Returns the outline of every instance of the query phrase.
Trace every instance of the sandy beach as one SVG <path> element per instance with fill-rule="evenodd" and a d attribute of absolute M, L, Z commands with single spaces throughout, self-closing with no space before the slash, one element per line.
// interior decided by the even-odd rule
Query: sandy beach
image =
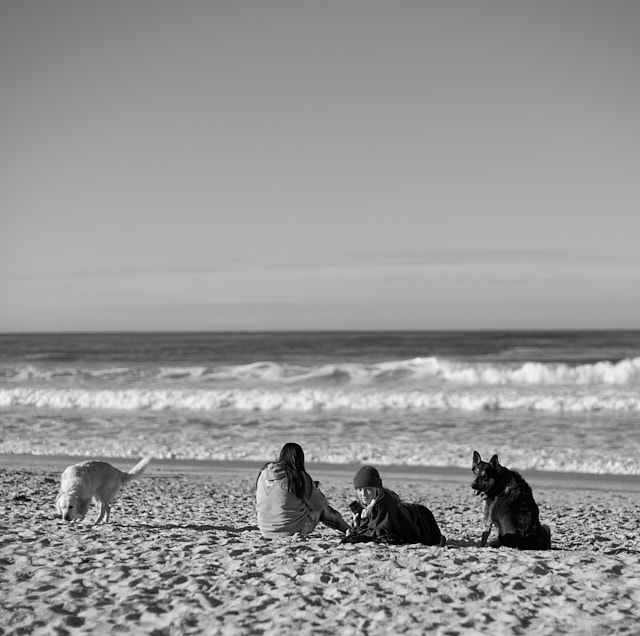
<path fill-rule="evenodd" d="M 153 461 L 144 475 L 126 487 L 114 507 L 109 525 L 94 526 L 95 506 L 83 524 L 68 525 L 53 515 L 61 470 L 76 459 L 9 455 L 0 458 L 4 494 L 1 501 L 0 566 L 0 634 L 135 633 L 159 634 L 559 634 L 637 633 L 640 622 L 640 584 L 639 479 L 572 475 L 524 474 L 534 489 L 543 521 L 552 527 L 553 551 L 531 552 L 477 547 L 481 532 L 481 506 L 469 487 L 471 472 L 440 469 L 380 469 L 386 485 L 410 501 L 425 503 L 433 512 L 449 542 L 444 548 L 415 545 L 340 544 L 340 535 L 323 527 L 307 538 L 262 539 L 255 524 L 253 488 L 258 464 Z M 308 465 L 332 504 L 346 515 L 351 498 L 351 467 Z M 126 471 L 135 460 L 111 460 L 113 464 Z"/>

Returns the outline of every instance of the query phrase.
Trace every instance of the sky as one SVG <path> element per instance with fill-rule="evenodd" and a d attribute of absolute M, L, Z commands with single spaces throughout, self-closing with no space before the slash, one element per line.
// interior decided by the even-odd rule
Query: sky
<path fill-rule="evenodd" d="M 640 3 L 635 0 L 412 0 L 291 0 L 109 0 L 0 0 L 0 332 L 63 331 L 365 329 L 521 329 L 640 328 Z"/>

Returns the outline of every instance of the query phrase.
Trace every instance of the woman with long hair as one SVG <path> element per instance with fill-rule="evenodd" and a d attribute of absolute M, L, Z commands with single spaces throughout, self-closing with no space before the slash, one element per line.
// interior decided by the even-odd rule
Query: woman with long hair
<path fill-rule="evenodd" d="M 279 458 L 276 462 L 269 462 L 261 469 L 256 482 L 256 505 L 258 526 L 263 536 L 267 538 L 277 536 L 299 534 L 306 535 L 313 531 L 320 522 L 345 534 L 350 527 L 341 515 L 329 505 L 325 496 L 305 469 L 304 450 L 296 443 L 286 443 L 281 450 Z"/>

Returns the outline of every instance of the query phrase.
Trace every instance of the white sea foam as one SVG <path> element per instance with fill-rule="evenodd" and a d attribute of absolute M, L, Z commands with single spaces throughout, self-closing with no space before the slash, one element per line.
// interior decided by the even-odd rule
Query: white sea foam
<path fill-rule="evenodd" d="M 640 394 L 636 390 L 617 388 L 602 388 L 596 391 L 571 389 L 539 390 L 490 387 L 467 389 L 397 391 L 387 390 L 356 390 L 305 388 L 272 390 L 263 388 L 249 389 L 192 390 L 138 389 L 108 390 L 60 389 L 19 387 L 10 389 L 0 389 L 0 407 L 19 406 L 60 409 L 209 411 L 232 409 L 243 411 L 290 411 L 297 412 L 332 411 L 439 411 L 457 410 L 468 411 L 535 411 L 557 413 L 607 411 L 630 412 L 640 411 Z"/>
<path fill-rule="evenodd" d="M 120 439 L 107 439 L 102 435 L 91 436 L 84 432 L 73 446 L 73 455 L 92 457 L 138 457 L 144 454 L 150 454 L 157 458 L 196 460 L 239 460 L 262 461 L 277 457 L 281 444 L 279 440 L 247 439 L 240 446 L 236 443 L 218 439 L 214 445 L 181 437 L 178 431 L 173 430 L 165 434 L 155 433 L 152 438 L 126 440 Z M 431 442 L 427 444 L 416 441 L 409 446 L 389 439 L 377 444 L 322 441 L 316 442 L 302 440 L 307 461 L 340 464 L 370 463 L 380 467 L 389 465 L 458 467 L 468 469 L 471 481 L 471 447 L 447 443 Z M 542 450 L 503 446 L 500 450 L 500 462 L 514 469 L 620 475 L 638 475 L 637 448 L 611 455 L 596 449 L 573 451 L 569 449 Z M 0 440 L 0 453 L 46 455 L 64 455 L 69 453 L 69 448 L 65 442 L 49 440 L 44 444 L 36 439 Z M 498 448 L 492 448 L 488 451 L 492 453 Z"/>

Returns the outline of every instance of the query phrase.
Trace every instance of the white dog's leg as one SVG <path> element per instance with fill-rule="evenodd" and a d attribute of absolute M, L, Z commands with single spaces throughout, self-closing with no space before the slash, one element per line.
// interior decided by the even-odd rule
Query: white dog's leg
<path fill-rule="evenodd" d="M 100 524 L 103 520 L 108 509 L 107 508 L 106 503 L 105 505 L 102 501 L 100 504 L 100 512 L 98 517 L 95 523 Z"/>

